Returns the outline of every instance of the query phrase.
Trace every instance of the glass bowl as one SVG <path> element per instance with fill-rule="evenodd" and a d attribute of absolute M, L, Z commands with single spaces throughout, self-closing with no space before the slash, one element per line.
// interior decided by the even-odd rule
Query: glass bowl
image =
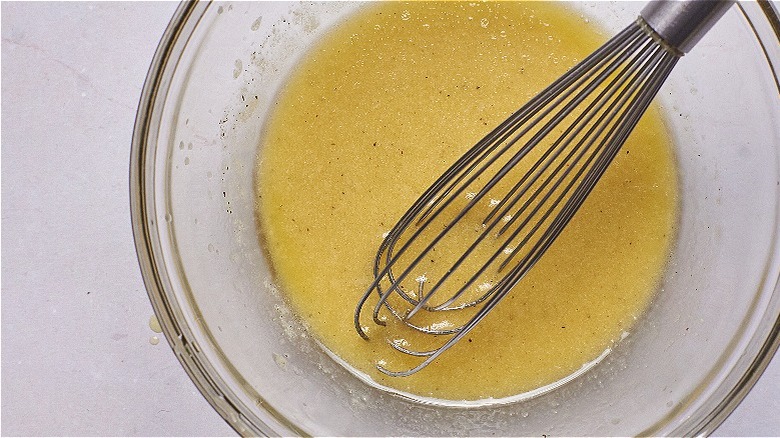
<path fill-rule="evenodd" d="M 693 435 L 711 433 L 742 399 L 768 363 L 780 342 L 780 103 L 778 70 L 780 66 L 780 20 L 773 4 L 748 2 L 735 5 L 691 53 L 682 59 L 658 96 L 677 146 L 681 196 L 679 235 L 660 292 L 632 332 L 612 353 L 585 374 L 535 398 L 500 406 L 452 408 L 417 403 L 368 386 L 332 359 L 303 329 L 274 286 L 272 272 L 257 234 L 254 175 L 262 126 L 289 71 L 323 33 L 364 5 L 357 3 L 238 2 L 234 3 L 181 3 L 162 39 L 145 82 L 136 121 L 130 165 L 132 220 L 138 256 L 147 290 L 169 344 L 204 396 L 237 432 L 247 435 Z M 643 5 L 632 2 L 567 3 L 569 7 L 613 33 L 632 21 Z"/>

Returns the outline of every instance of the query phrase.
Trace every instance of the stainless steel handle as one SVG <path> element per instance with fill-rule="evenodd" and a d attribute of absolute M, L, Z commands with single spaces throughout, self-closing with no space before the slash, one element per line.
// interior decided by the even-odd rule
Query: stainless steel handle
<path fill-rule="evenodd" d="M 661 38 L 667 44 L 683 53 L 687 53 L 728 9 L 733 4 L 735 0 L 655 0 L 648 3 L 639 14 L 645 21 Z"/>

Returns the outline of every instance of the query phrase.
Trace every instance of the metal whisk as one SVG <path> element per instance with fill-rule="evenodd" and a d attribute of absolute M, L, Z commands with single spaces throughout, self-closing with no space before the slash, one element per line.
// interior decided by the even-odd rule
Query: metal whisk
<path fill-rule="evenodd" d="M 373 305 L 372 322 L 386 326 L 383 308 L 404 325 L 431 336 L 420 346 L 411 346 L 403 339 L 389 344 L 401 353 L 421 358 L 417 365 L 405 371 L 391 371 L 378 364 L 379 370 L 391 376 L 407 376 L 424 368 L 473 329 L 531 269 L 563 231 L 605 171 L 681 56 L 689 51 L 731 5 L 732 1 L 710 0 L 656 1 L 645 6 L 637 20 L 515 112 L 454 163 L 409 209 L 387 235 L 378 250 L 373 270 L 374 280 L 358 303 L 353 320 L 359 336 L 368 339 L 367 328 L 361 324 L 361 314 L 371 296 L 379 297 Z"/>

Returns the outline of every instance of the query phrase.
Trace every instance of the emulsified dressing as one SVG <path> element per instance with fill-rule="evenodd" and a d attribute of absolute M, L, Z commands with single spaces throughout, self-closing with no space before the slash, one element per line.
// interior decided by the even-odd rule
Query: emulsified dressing
<path fill-rule="evenodd" d="M 672 148 L 657 108 L 652 106 L 582 208 L 541 261 L 477 328 L 428 367 L 407 378 L 389 378 L 374 369 L 380 360 L 390 369 L 406 369 L 419 362 L 390 349 L 383 331 L 372 327 L 370 342 L 358 337 L 351 323 L 356 302 L 371 282 L 374 256 L 383 236 L 407 208 L 453 161 L 533 95 L 598 46 L 604 39 L 580 17 L 549 3 L 390 2 L 371 5 L 328 34 L 293 73 L 279 98 L 265 131 L 258 167 L 258 211 L 264 240 L 281 290 L 305 325 L 326 348 L 382 385 L 419 396 L 450 400 L 500 399 L 535 390 L 570 376 L 611 348 L 642 314 L 658 285 L 674 235 L 677 216 L 677 184 Z"/>

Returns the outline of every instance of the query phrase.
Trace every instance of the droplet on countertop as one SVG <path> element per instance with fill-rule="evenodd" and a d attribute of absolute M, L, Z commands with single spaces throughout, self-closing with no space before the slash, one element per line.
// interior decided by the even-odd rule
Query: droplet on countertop
<path fill-rule="evenodd" d="M 242 69 L 242 61 L 239 59 L 237 59 L 234 64 L 235 67 L 233 73 L 233 78 L 235 79 L 239 77 L 241 73 Z"/>
<path fill-rule="evenodd" d="M 286 355 L 284 355 L 276 353 L 272 353 L 273 359 L 279 368 L 286 371 L 287 366 L 287 362 Z"/>
<path fill-rule="evenodd" d="M 257 31 L 261 25 L 262 17 L 258 17 L 252 24 L 250 28 L 253 31 Z"/>
<path fill-rule="evenodd" d="M 158 345 L 159 343 L 159 338 L 156 336 L 152 336 L 149 341 L 151 345 Z"/>
<path fill-rule="evenodd" d="M 160 324 L 158 320 L 155 315 L 152 315 L 149 320 L 149 326 L 152 331 L 156 333 L 161 333 L 162 331 Z"/>

